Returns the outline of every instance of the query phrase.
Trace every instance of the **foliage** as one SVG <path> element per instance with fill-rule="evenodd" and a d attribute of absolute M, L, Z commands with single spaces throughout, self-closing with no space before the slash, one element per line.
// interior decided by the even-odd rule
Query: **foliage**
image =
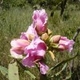
<path fill-rule="evenodd" d="M 26 28 L 26 26 L 29 26 L 31 22 L 31 17 L 33 9 L 27 4 L 24 8 L 18 8 L 20 7 L 12 8 L 11 9 L 6 11 L 7 10 L 1 10 L 0 8 L 0 37 L 1 35 L 0 39 L 0 43 L 1 41 L 0 46 L 1 44 L 0 49 L 0 64 L 3 66 L 8 67 L 8 64 L 10 60 L 13 60 L 8 56 L 6 55 L 9 55 L 10 44 L 9 44 L 12 38 L 13 40 L 14 36 L 15 38 L 19 36 L 20 34 L 20 32 L 24 31 Z M 58 16 L 60 15 L 60 11 L 58 10 L 56 10 L 53 17 L 49 17 L 49 21 L 48 25 L 50 29 L 51 28 L 54 31 L 53 34 L 60 34 L 68 36 L 69 38 L 73 38 L 71 37 L 73 36 L 75 32 L 78 27 L 79 25 L 80 27 L 80 16 L 79 18 L 80 12 L 78 7 L 77 11 L 75 5 L 68 5 L 62 17 Z M 62 53 L 57 53 L 57 57 L 56 62 L 50 63 L 51 59 L 49 55 L 47 53 L 47 58 L 45 59 L 49 60 L 47 62 L 50 66 L 54 66 L 56 63 L 60 62 L 64 59 L 70 58 L 69 57 L 69 55 L 66 55 Z M 79 60 L 80 54 L 76 57 L 74 61 L 75 71 L 74 75 L 76 76 L 77 75 L 79 76 L 80 73 L 79 72 L 78 73 L 80 64 Z M 59 80 L 61 80 L 65 77 L 64 73 L 65 74 L 67 75 L 66 79 L 71 77 L 70 76 L 69 73 L 72 74 L 67 70 L 69 69 L 64 68 L 66 69 L 62 71 L 60 75 L 54 77 L 54 80 L 57 80 L 57 77 L 61 79 Z M 33 80 L 20 68 L 19 67 L 19 71 L 21 71 L 20 76 L 20 80 L 25 80 L 25 79 L 29 80 Z M 76 54 L 77 52 L 80 53 L 80 47 L 79 49 L 80 40 L 79 42 L 80 36 L 78 36 L 76 40 L 74 51 Z M 39 78 L 38 75 L 39 77 L 38 70 L 35 68 L 34 68 L 30 70 L 37 78 Z M 64 65 L 60 66 L 53 71 L 52 74 L 54 74 L 59 71 L 60 71 L 63 66 Z M 2 74 L 1 72 L 0 75 L 1 75 L 0 78 L 2 80 L 7 80 L 7 78 L 5 78 Z M 50 12 L 48 9 L 47 12 L 49 13 L 48 17 L 50 14 Z M 66 19 L 64 19 L 65 16 L 69 17 Z M 53 80 L 53 75 L 52 78 Z M 68 68 L 68 66 L 66 67 Z"/>
<path fill-rule="evenodd" d="M 8 69 L 2 66 L 0 66 L 0 70 L 3 75 L 7 78 L 8 78 Z"/>
<path fill-rule="evenodd" d="M 26 4 L 26 0 L 3 0 L 3 3 L 2 4 L 3 8 L 9 9 L 11 7 L 18 7 L 16 6 L 22 7 Z"/>

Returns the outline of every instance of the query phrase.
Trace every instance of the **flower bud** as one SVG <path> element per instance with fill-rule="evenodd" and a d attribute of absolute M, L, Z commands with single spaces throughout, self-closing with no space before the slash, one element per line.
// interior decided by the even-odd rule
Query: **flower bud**
<path fill-rule="evenodd" d="M 49 38 L 48 34 L 47 33 L 43 33 L 45 34 L 42 34 L 41 39 L 45 41 Z"/>
<path fill-rule="evenodd" d="M 53 52 L 51 51 L 49 51 L 51 57 L 54 62 L 55 60 L 55 56 Z"/>
<path fill-rule="evenodd" d="M 70 52 L 73 50 L 74 41 L 73 40 L 69 40 L 67 37 L 61 36 L 61 37 L 58 44 L 59 44 L 58 48 L 60 48 L 58 49 L 62 51 L 66 50 Z"/>
<path fill-rule="evenodd" d="M 60 42 L 59 41 L 61 36 L 59 35 L 54 35 L 56 36 L 51 37 L 50 41 L 56 43 Z"/>
<path fill-rule="evenodd" d="M 61 45 L 60 44 L 58 48 L 60 48 L 58 49 L 62 51 L 66 50 L 65 46 Z"/>
<path fill-rule="evenodd" d="M 52 33 L 53 32 L 49 29 L 47 29 L 48 31 L 48 35 L 51 35 Z"/>
<path fill-rule="evenodd" d="M 31 34 L 29 34 L 29 40 L 35 39 L 34 38 L 35 36 Z"/>

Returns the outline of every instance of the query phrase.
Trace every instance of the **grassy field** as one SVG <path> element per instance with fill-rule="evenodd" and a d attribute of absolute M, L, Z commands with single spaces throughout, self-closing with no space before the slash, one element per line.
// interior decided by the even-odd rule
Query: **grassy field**
<path fill-rule="evenodd" d="M 12 59 L 9 55 L 10 55 L 10 52 L 9 51 L 11 46 L 10 45 L 10 41 L 15 38 L 18 38 L 20 36 L 21 32 L 26 31 L 28 27 L 32 22 L 31 17 L 32 19 L 32 13 L 34 9 L 28 5 L 26 5 L 26 6 L 22 8 L 18 7 L 13 7 L 8 10 L 4 10 L 0 8 L 0 65 L 4 66 L 4 67 L 8 68 L 8 65 Z M 60 16 L 60 12 L 61 11 L 57 10 L 54 12 L 54 16 L 52 17 L 50 17 L 50 11 L 46 9 L 47 12 L 49 17 L 48 28 L 52 29 L 53 33 L 53 35 L 58 34 L 62 34 L 60 35 L 66 36 L 70 39 L 72 39 L 78 27 L 80 27 L 80 6 L 76 7 L 76 5 L 69 5 L 66 9 L 62 17 Z M 57 59 L 57 61 L 56 62 L 52 62 L 49 55 L 47 57 L 47 63 L 50 67 L 56 64 L 56 63 L 61 61 L 68 57 L 69 55 L 65 53 L 57 53 L 55 54 Z M 75 67 L 80 66 L 80 60 L 79 62 L 80 52 L 80 33 L 76 40 L 74 48 L 75 55 L 77 53 L 79 53 L 79 55 L 75 60 Z M 20 76 L 20 80 L 33 80 L 30 77 L 30 76 L 23 72 L 21 68 L 19 70 L 21 71 Z M 38 78 L 39 74 L 37 74 L 38 72 L 38 70 L 34 68 L 32 69 L 30 69 L 34 75 Z M 4 76 L 0 73 L 0 80 L 7 80 Z M 64 72 L 63 74 L 59 75 L 61 76 L 60 79 L 54 79 L 57 80 L 64 80 L 62 79 L 63 77 Z M 53 72 L 53 74 L 59 70 L 61 68 L 59 68 Z M 80 75 L 80 73 L 77 74 Z M 51 64 L 50 62 L 51 60 Z"/>

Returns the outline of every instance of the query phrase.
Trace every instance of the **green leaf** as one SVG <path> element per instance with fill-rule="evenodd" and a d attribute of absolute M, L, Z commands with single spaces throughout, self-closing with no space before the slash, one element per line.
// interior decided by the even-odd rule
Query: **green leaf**
<path fill-rule="evenodd" d="M 56 4 L 58 4 L 64 0 L 55 0 Z"/>
<path fill-rule="evenodd" d="M 56 76 L 60 75 L 62 71 L 66 68 L 67 64 L 68 63 L 65 63 L 61 70 L 54 75 Z"/>
<path fill-rule="evenodd" d="M 65 79 L 65 80 L 69 80 L 71 78 L 71 74 L 69 74 Z"/>
<path fill-rule="evenodd" d="M 60 75 L 62 71 L 66 68 L 67 64 L 66 62 L 60 71 L 59 71 L 55 74 L 50 77 L 52 77 Z"/>
<path fill-rule="evenodd" d="M 0 71 L 7 79 L 8 77 L 8 69 L 2 66 L 0 66 Z"/>
<path fill-rule="evenodd" d="M 48 72 L 49 74 L 50 71 L 55 69 L 61 65 L 68 62 L 72 60 L 78 56 L 78 54 L 76 54 L 76 55 L 72 57 L 61 62 L 57 64 L 53 67 L 50 68 Z"/>
<path fill-rule="evenodd" d="M 9 66 L 8 72 L 9 80 L 19 80 L 18 68 L 17 63 L 18 62 L 13 62 L 15 63 L 10 63 Z"/>
<path fill-rule="evenodd" d="M 32 79 L 36 79 L 36 78 L 30 71 L 26 70 L 25 71 Z"/>

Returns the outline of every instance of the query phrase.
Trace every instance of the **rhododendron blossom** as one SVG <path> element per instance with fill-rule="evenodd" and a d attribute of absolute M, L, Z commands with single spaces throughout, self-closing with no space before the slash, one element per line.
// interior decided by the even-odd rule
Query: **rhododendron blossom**
<path fill-rule="evenodd" d="M 32 15 L 33 22 L 35 26 L 36 31 L 37 29 L 38 34 L 42 34 L 42 33 L 46 32 L 47 28 L 47 21 L 48 19 L 47 14 L 44 9 L 40 10 L 35 10 L 33 13 L 33 17 Z"/>
<path fill-rule="evenodd" d="M 69 50 L 67 51 L 71 52 L 73 48 L 74 42 L 73 40 L 70 40 L 66 37 L 61 37 L 59 41 L 59 49 L 63 51 L 65 50 Z"/>

